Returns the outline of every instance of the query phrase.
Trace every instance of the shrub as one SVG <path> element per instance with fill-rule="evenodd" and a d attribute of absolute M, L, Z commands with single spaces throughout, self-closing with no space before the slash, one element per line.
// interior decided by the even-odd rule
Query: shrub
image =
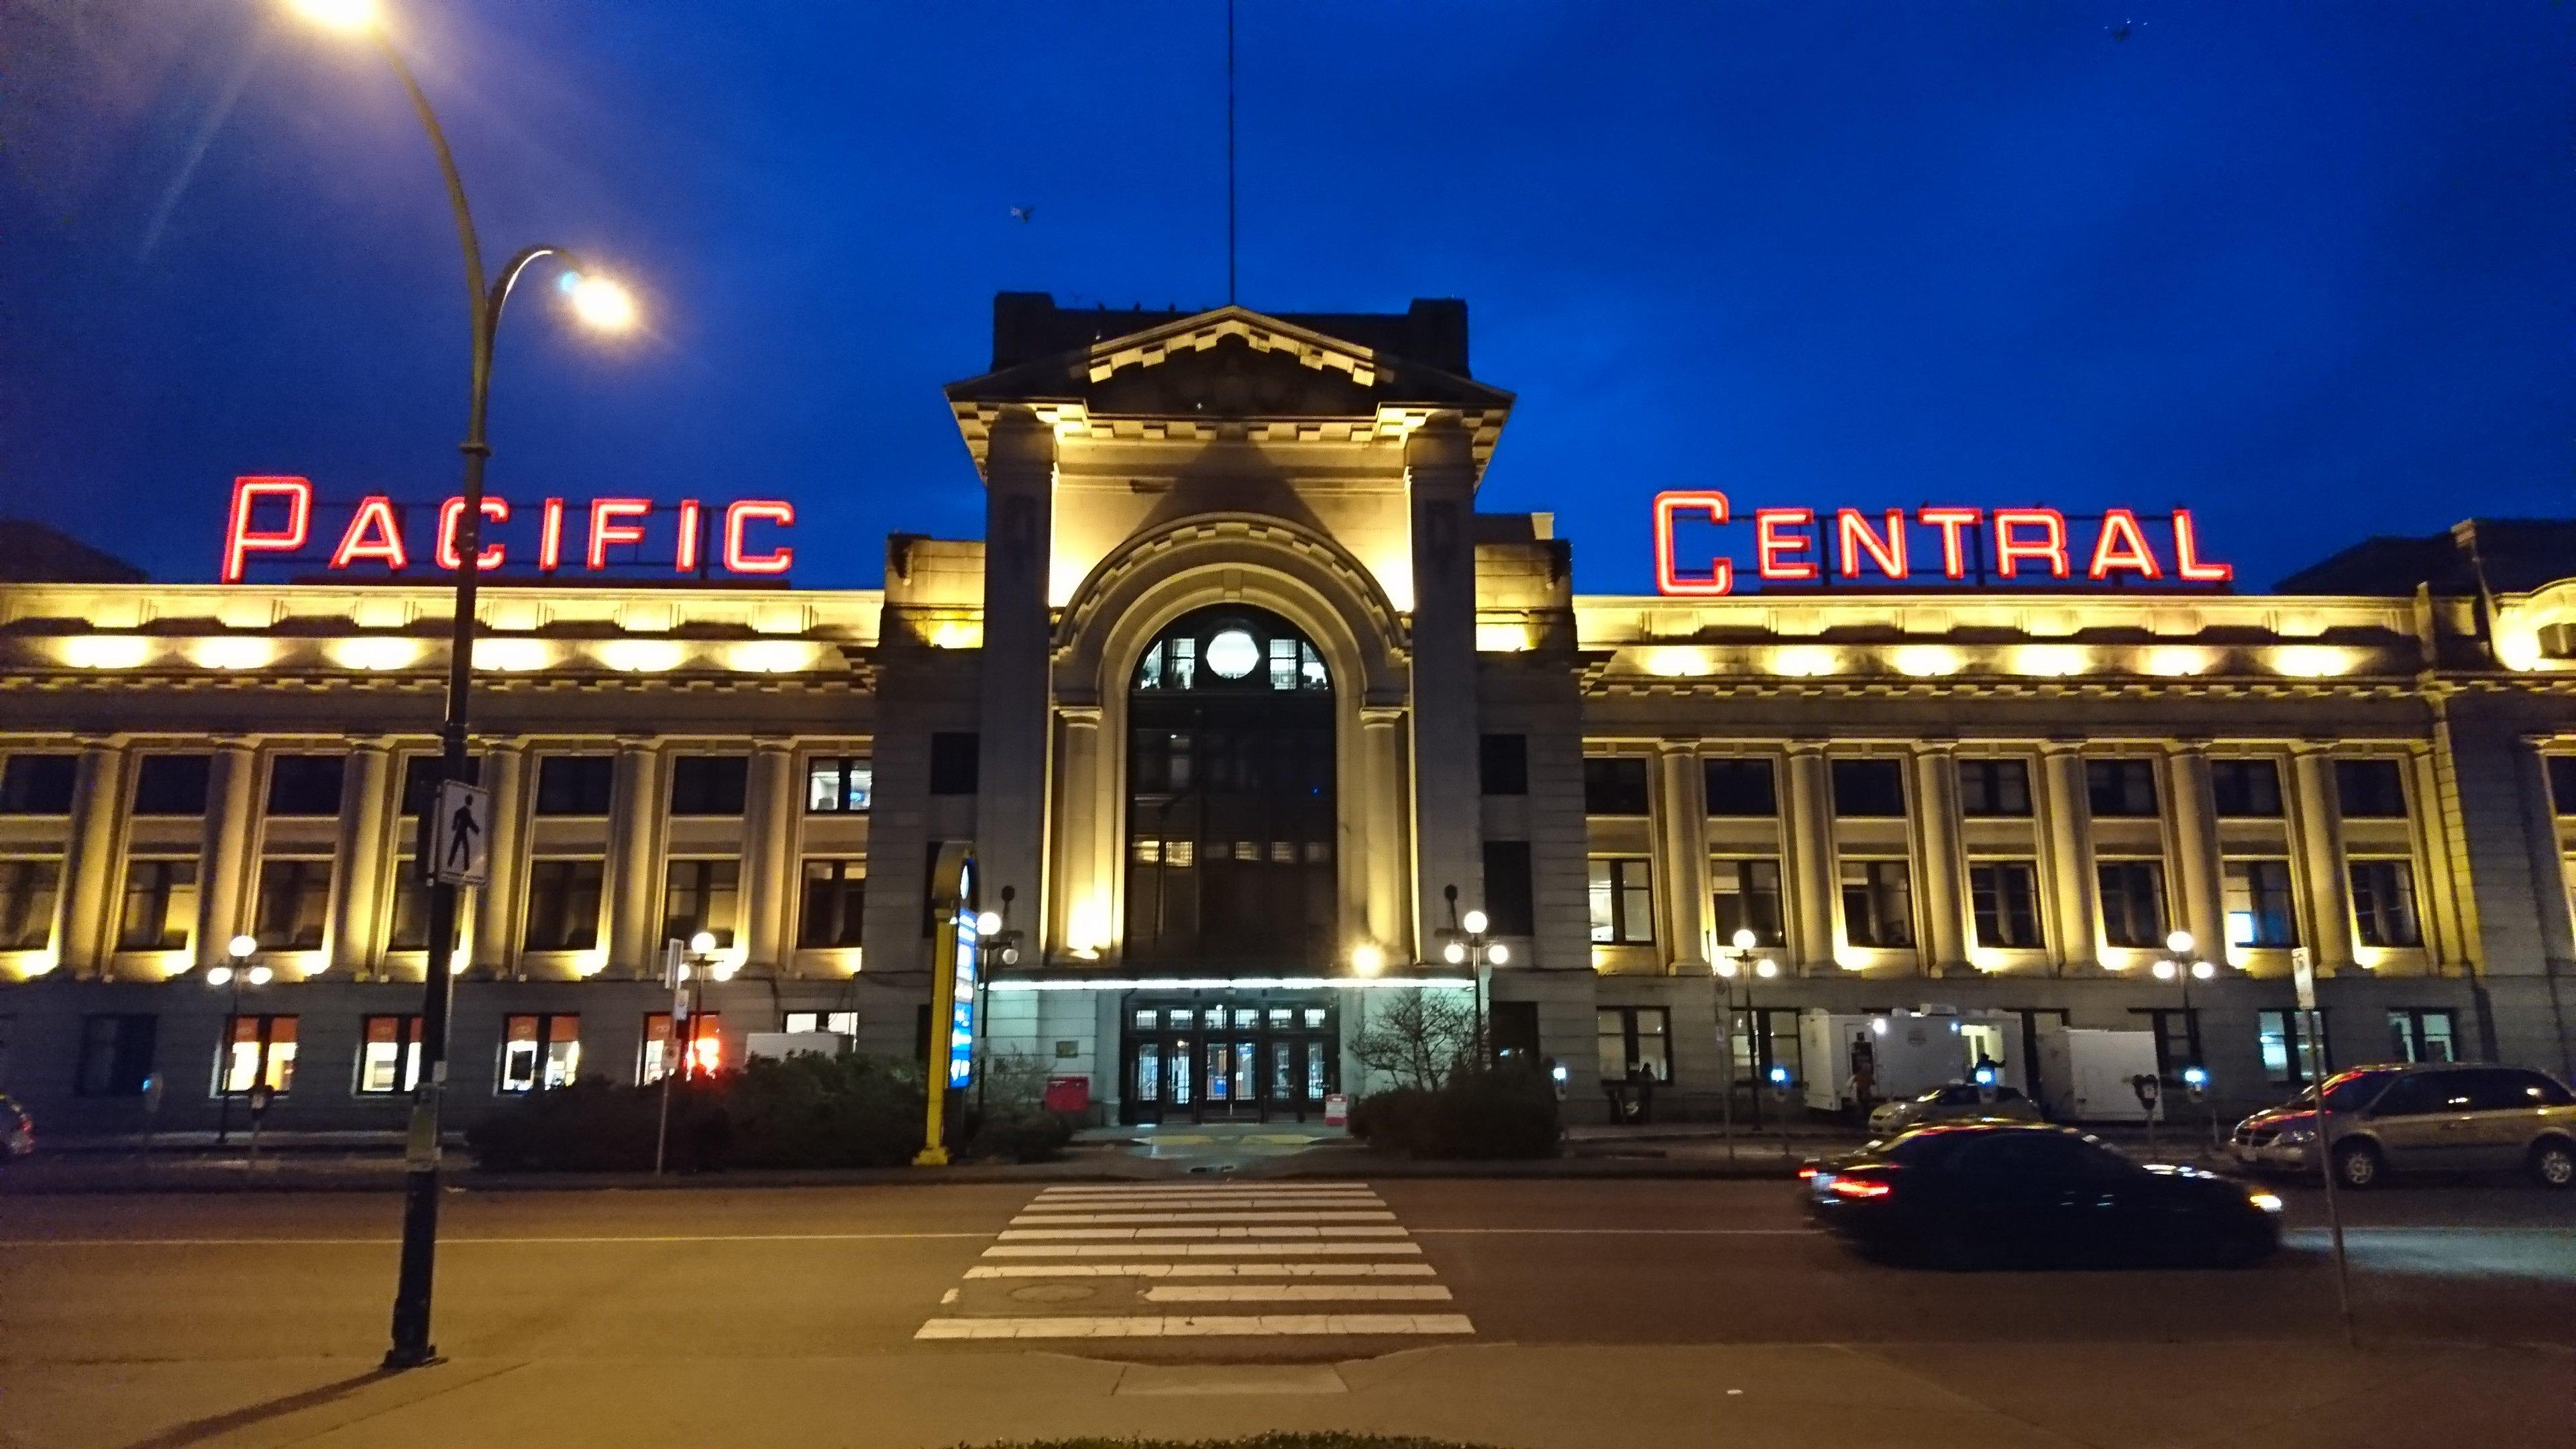
<path fill-rule="evenodd" d="M 856 1056 L 801 1055 L 783 1060 L 755 1059 L 739 1070 L 672 1084 L 666 1165 L 679 1172 L 716 1171 L 732 1166 L 781 1168 L 891 1166 L 907 1162 L 919 1144 L 924 1106 L 917 1068 Z M 490 1171 L 650 1171 L 663 1109 L 662 1085 L 621 1086 L 595 1078 L 512 1102 L 469 1127 L 465 1137 L 479 1169 Z"/>
<path fill-rule="evenodd" d="M 1417 1087 L 1396 1087 L 1359 1098 L 1351 1104 L 1348 1119 L 1348 1130 L 1353 1137 L 1386 1150 L 1406 1151 L 1410 1133 L 1425 1113 L 1432 1093 Z"/>
<path fill-rule="evenodd" d="M 983 1122 L 966 1148 L 967 1156 L 1025 1163 L 1041 1162 L 1054 1158 L 1069 1142 L 1073 1129 L 1058 1115 L 1040 1111 L 1021 1111 L 995 1114 Z"/>
<path fill-rule="evenodd" d="M 1561 1130 L 1554 1087 L 1543 1074 L 1529 1067 L 1508 1066 L 1491 1070 L 1458 1072 L 1438 1091 L 1398 1088 L 1370 1095 L 1353 1105 L 1352 1132 L 1376 1149 L 1421 1158 L 1462 1159 L 1520 1159 L 1554 1156 Z"/>
<path fill-rule="evenodd" d="M 924 1108 L 919 1072 L 908 1065 L 857 1055 L 800 1054 L 783 1059 L 757 1058 L 719 1079 L 733 1136 L 729 1165 L 770 1168 L 823 1168 L 893 1166 L 908 1163 L 921 1144 Z"/>

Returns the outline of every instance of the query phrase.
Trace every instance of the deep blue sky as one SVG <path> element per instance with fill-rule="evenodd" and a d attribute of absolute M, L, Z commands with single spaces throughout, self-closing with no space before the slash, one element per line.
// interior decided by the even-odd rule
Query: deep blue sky
<path fill-rule="evenodd" d="M 1555 510 L 1587 591 L 1648 588 L 1647 501 L 1660 487 L 1716 485 L 1750 502 L 2194 504 L 2210 546 L 2259 584 L 2371 531 L 2434 531 L 2465 515 L 2576 514 L 2576 186 L 2569 180 L 2576 10 L 2560 3 L 1899 3 L 1637 6 L 1245 0 L 1241 20 L 1243 302 L 1266 311 L 1399 309 L 1416 294 L 1468 298 L 1476 374 L 1521 397 L 1486 485 L 1486 508 Z M 495 396 L 493 487 L 512 496 L 785 494 L 801 504 L 799 583 L 874 584 L 888 530 L 974 536 L 981 496 L 937 386 L 984 370 L 993 291 L 1047 289 L 1067 303 L 1212 305 L 1223 300 L 1221 4 L 823 5 L 807 0 L 387 0 L 457 144 L 491 254 L 542 238 L 583 247 L 639 282 L 653 335 L 602 351 L 541 307 L 510 319 Z M 177 580 L 212 577 L 228 480 L 238 472 L 305 472 L 331 496 L 439 497 L 454 485 L 466 332 L 453 241 L 428 151 L 386 68 L 363 48 L 297 30 L 263 0 L 0 0 L 0 510 L 36 514 Z"/>

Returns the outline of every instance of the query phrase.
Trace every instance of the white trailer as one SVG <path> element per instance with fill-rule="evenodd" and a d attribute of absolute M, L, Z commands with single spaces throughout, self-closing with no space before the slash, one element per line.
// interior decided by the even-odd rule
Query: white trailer
<path fill-rule="evenodd" d="M 2041 1091 L 2037 1094 L 2050 1119 L 2062 1122 L 2143 1122 L 2150 1119 L 2150 1111 L 2140 1103 L 2133 1082 L 2140 1075 L 2154 1077 L 2158 1071 L 2154 1038 L 2148 1031 L 2074 1028 L 2043 1020 L 2038 1031 Z M 2161 1122 L 2165 1116 L 2161 1099 L 2152 1115 Z"/>
<path fill-rule="evenodd" d="M 1915 1095 L 1945 1083 L 1966 1078 L 1981 1054 L 1998 1065 L 2000 1082 L 2027 1090 L 2024 1066 L 2008 1048 L 2018 1034 L 2006 1029 L 2015 1019 L 1990 1012 L 1963 1012 L 1941 1007 L 1873 1013 L 1832 1013 L 1819 1008 L 1800 1013 L 1801 1057 L 1805 1075 L 1804 1100 L 1811 1109 L 1834 1112 L 1861 1105 L 1854 1099 L 1852 1061 L 1855 1043 L 1866 1040 L 1873 1060 L 1870 1096 L 1877 1102 Z"/>
<path fill-rule="evenodd" d="M 783 1058 L 801 1054 L 836 1056 L 853 1049 L 854 1039 L 841 1033 L 815 1031 L 811 1032 L 752 1032 L 745 1036 L 745 1058 Z"/>

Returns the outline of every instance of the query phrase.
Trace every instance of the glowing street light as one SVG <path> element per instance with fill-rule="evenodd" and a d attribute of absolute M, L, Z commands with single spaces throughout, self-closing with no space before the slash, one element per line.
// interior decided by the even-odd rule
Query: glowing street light
<path fill-rule="evenodd" d="M 573 312 L 578 319 L 595 330 L 607 333 L 621 333 L 632 329 L 638 321 L 639 311 L 631 292 L 611 278 L 568 271 L 562 274 L 557 287 L 569 298 Z"/>
<path fill-rule="evenodd" d="M 381 14 L 374 0 L 290 0 L 289 8 L 304 20 L 327 29 L 348 34 L 364 33 L 375 29 L 381 22 Z"/>

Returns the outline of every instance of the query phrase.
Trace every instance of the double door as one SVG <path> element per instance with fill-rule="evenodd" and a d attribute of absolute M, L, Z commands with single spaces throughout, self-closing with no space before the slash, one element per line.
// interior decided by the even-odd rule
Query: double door
<path fill-rule="evenodd" d="M 1124 1119 L 1137 1123 L 1294 1119 L 1321 1116 L 1325 1097 L 1338 1088 L 1338 1042 L 1332 1006 L 1304 1000 L 1218 998 L 1186 1001 L 1131 1002 L 1126 1011 L 1123 1050 Z"/>

